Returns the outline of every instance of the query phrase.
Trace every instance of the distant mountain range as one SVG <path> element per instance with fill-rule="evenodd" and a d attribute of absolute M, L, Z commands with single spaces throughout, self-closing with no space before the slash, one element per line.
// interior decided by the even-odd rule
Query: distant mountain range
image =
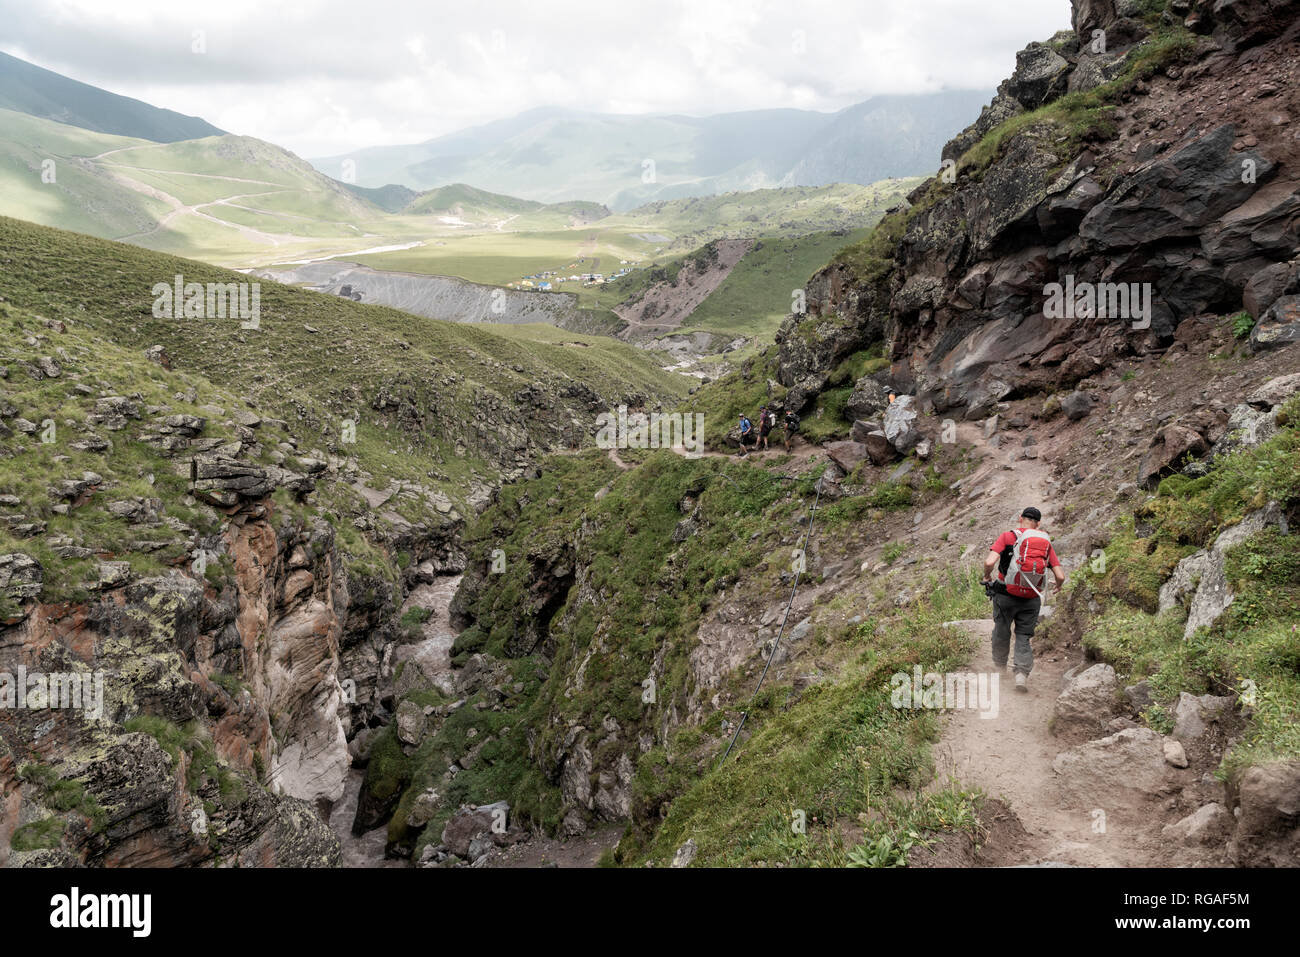
<path fill-rule="evenodd" d="M 455 183 L 470 183 L 482 189 L 547 203 L 581 198 L 623 211 L 652 201 L 712 195 L 730 191 L 783 186 L 819 186 L 839 182 L 867 185 L 884 179 L 933 173 L 939 166 L 942 145 L 967 126 L 993 96 L 992 91 L 953 91 L 933 94 L 879 96 L 832 114 L 797 110 L 746 111 L 699 118 L 676 115 L 636 116 L 588 113 L 559 108 L 541 108 L 412 145 L 365 148 L 349 154 L 309 160 L 320 171 L 367 188 L 396 184 L 418 191 Z"/>
<path fill-rule="evenodd" d="M 706 117 L 602 115 L 541 108 L 414 146 L 377 148 L 313 164 L 261 139 L 226 134 L 207 122 L 110 93 L 0 53 L 0 213 L 229 265 L 282 262 L 362 250 L 387 252 L 419 269 L 478 270 L 483 261 L 509 263 L 502 276 L 525 275 L 537 257 L 535 236 L 521 260 L 504 232 L 543 234 L 604 221 L 605 240 L 585 235 L 580 244 L 590 253 L 602 241 L 614 259 L 640 260 L 666 247 L 691 248 L 721 235 L 748 238 L 862 228 L 909 188 L 907 176 L 934 172 L 944 143 L 978 113 L 988 94 L 976 92 L 880 97 L 833 114 L 794 110 L 751 111 Z M 458 231 L 486 229 L 504 234 L 454 248 L 457 256 L 437 256 Z M 572 237 L 563 236 L 553 254 L 570 259 Z"/>
<path fill-rule="evenodd" d="M 80 82 L 0 52 L 0 108 L 23 113 L 91 131 L 166 143 L 217 135 L 226 132 L 201 119 L 163 109 Z"/>
<path fill-rule="evenodd" d="M 540 108 L 412 145 L 364 148 L 351 154 L 308 160 L 319 171 L 350 186 L 354 194 L 391 213 L 403 210 L 420 192 L 465 183 L 478 190 L 545 204 L 581 201 L 624 211 L 649 203 L 774 187 L 870 183 L 932 173 L 938 168 L 942 146 L 970 123 L 992 96 L 992 91 L 949 91 L 932 94 L 879 96 L 834 113 L 787 109 L 744 111 L 711 116 L 598 114 L 554 107 Z M 0 108 L 89 131 L 162 143 L 223 136 L 225 132 L 204 120 L 117 95 L 0 52 Z"/>

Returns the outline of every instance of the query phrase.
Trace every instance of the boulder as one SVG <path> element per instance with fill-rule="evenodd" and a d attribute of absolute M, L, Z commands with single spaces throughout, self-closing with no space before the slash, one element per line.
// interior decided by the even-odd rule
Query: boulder
<path fill-rule="evenodd" d="M 1214 445 L 1207 459 L 1211 462 L 1221 457 L 1254 447 L 1271 438 L 1277 431 L 1276 414 L 1260 410 L 1244 403 L 1233 408 L 1225 427 L 1224 434 Z"/>
<path fill-rule="evenodd" d="M 890 390 L 873 376 L 866 376 L 858 380 L 845 405 L 846 413 L 858 419 L 871 419 L 877 417 L 888 407 Z"/>
<path fill-rule="evenodd" d="M 1283 296 L 1274 302 L 1260 318 L 1250 334 L 1249 343 L 1251 350 L 1256 353 L 1267 350 L 1284 347 L 1300 340 L 1300 295 Z"/>
<path fill-rule="evenodd" d="M 689 867 L 697 855 L 698 849 L 696 844 L 693 839 L 690 839 L 677 849 L 670 865 L 674 868 L 682 868 Z"/>
<path fill-rule="evenodd" d="M 1033 110 L 1057 98 L 1065 92 L 1071 64 L 1048 44 L 1035 42 L 1017 54 L 1017 65 L 1012 77 L 1002 85 L 1001 91 L 1013 97 L 1027 110 Z"/>
<path fill-rule="evenodd" d="M 1142 727 L 1124 730 L 1104 738 L 1087 742 L 1058 754 L 1053 766 L 1062 802 L 1069 807 L 1086 808 L 1113 806 L 1116 794 L 1127 794 L 1136 801 L 1151 800 L 1169 788 L 1171 772 L 1165 760 L 1162 736 L 1149 728 Z"/>
<path fill-rule="evenodd" d="M 1124 73 L 1130 62 L 1126 56 L 1112 52 L 1094 54 L 1089 46 L 1079 56 L 1077 65 L 1069 77 L 1068 89 L 1070 93 L 1086 92 L 1109 82 Z"/>
<path fill-rule="evenodd" d="M 1189 764 L 1185 749 L 1182 743 L 1173 739 L 1167 738 L 1164 742 L 1164 752 L 1166 761 L 1172 766 L 1176 768 L 1186 768 Z"/>
<path fill-rule="evenodd" d="M 22 553 L 0 554 L 0 595 L 16 603 L 38 597 L 43 586 L 43 568 L 34 558 Z"/>
<path fill-rule="evenodd" d="M 1216 721 L 1226 713 L 1231 712 L 1235 701 L 1231 696 L 1214 696 L 1209 694 L 1197 696 L 1182 692 L 1174 709 L 1175 726 L 1171 736 L 1176 740 L 1185 744 L 1195 740 L 1203 735 L 1207 729 L 1208 723 Z"/>
<path fill-rule="evenodd" d="M 883 431 L 886 438 L 896 451 L 904 455 L 910 452 L 922 438 L 916 427 L 918 415 L 913 396 L 897 396 L 895 401 L 888 406 L 883 417 Z"/>
<path fill-rule="evenodd" d="M 1174 424 L 1166 426 L 1157 433 L 1139 466 L 1138 481 L 1144 487 L 1151 488 L 1164 476 L 1181 468 L 1185 458 L 1189 456 L 1198 458 L 1210 450 L 1205 438 L 1198 432 L 1186 426 Z"/>
<path fill-rule="evenodd" d="M 1152 698 L 1149 681 L 1145 680 L 1124 688 L 1125 696 L 1132 708 L 1137 712 L 1142 712 L 1152 704 Z"/>
<path fill-rule="evenodd" d="M 1237 828 L 1230 846 L 1230 853 L 1237 866 L 1274 866 L 1295 867 L 1300 864 L 1300 761 L 1292 760 L 1248 768 L 1242 775 L 1238 789 L 1239 813 Z"/>
<path fill-rule="evenodd" d="M 1118 681 L 1113 667 L 1107 664 L 1096 664 L 1069 679 L 1054 706 L 1052 729 L 1054 735 L 1066 737 L 1090 737 L 1103 733 L 1107 724 L 1117 711 Z"/>
<path fill-rule="evenodd" d="M 99 425 L 108 430 L 119 431 L 125 428 L 129 419 L 139 419 L 141 412 L 140 405 L 132 399 L 122 396 L 106 396 L 97 400 L 93 410 L 88 417 L 88 422 L 93 425 Z"/>
<path fill-rule="evenodd" d="M 841 441 L 827 444 L 824 448 L 827 454 L 846 474 L 850 473 L 870 457 L 869 449 L 865 444 L 852 441 Z"/>
<path fill-rule="evenodd" d="M 476 807 L 471 805 L 462 806 L 449 819 L 442 832 L 441 840 L 450 853 L 462 858 L 469 858 L 471 845 L 476 838 L 488 836 L 489 842 L 496 826 L 504 830 L 508 822 L 509 806 L 508 802 L 500 801 L 493 804 Z"/>
<path fill-rule="evenodd" d="M 1247 282 L 1243 294 L 1243 304 L 1247 312 L 1258 321 L 1273 304 L 1286 294 L 1288 285 L 1295 282 L 1300 265 L 1291 263 L 1273 263 L 1255 272 Z"/>
<path fill-rule="evenodd" d="M 191 486 L 195 494 L 219 505 L 230 506 L 237 504 L 240 499 L 259 499 L 268 496 L 278 488 L 283 487 L 303 495 L 315 489 L 315 481 L 311 476 L 294 472 L 275 466 L 260 467 L 222 455 L 195 456 L 191 463 Z"/>
<path fill-rule="evenodd" d="M 1088 392 L 1074 391 L 1061 398 L 1060 407 L 1070 421 L 1078 421 L 1090 414 L 1093 409 L 1093 398 Z"/>
<path fill-rule="evenodd" d="M 1289 375 L 1276 377 L 1269 380 L 1249 395 L 1246 400 L 1246 404 L 1263 411 L 1268 411 L 1275 407 L 1280 405 L 1300 391 L 1300 372 Z"/>
<path fill-rule="evenodd" d="M 850 438 L 856 442 L 865 442 L 867 436 L 873 432 L 881 431 L 881 426 L 879 422 L 866 420 L 855 420 L 850 432 Z"/>
<path fill-rule="evenodd" d="M 1183 637 L 1189 638 L 1200 628 L 1212 626 L 1231 604 L 1235 597 L 1226 578 L 1226 552 L 1267 528 L 1285 529 L 1287 525 L 1285 516 L 1276 502 L 1262 508 L 1250 513 L 1239 523 L 1227 529 L 1218 536 L 1210 549 L 1203 549 L 1181 560 L 1159 591 L 1158 613 L 1162 613 L 1184 603 L 1188 604 L 1188 616 Z"/>
<path fill-rule="evenodd" d="M 398 706 L 396 714 L 397 738 L 403 743 L 409 745 L 418 745 L 423 735 L 425 724 L 425 717 L 422 707 L 410 700 L 403 700 Z"/>
<path fill-rule="evenodd" d="M 155 344 L 144 351 L 145 358 L 152 362 L 156 363 L 169 371 L 172 367 L 170 359 L 163 346 L 159 344 Z"/>
<path fill-rule="evenodd" d="M 1213 844 L 1222 842 L 1232 830 L 1234 823 L 1233 815 L 1224 807 L 1217 803 L 1209 803 L 1173 824 L 1167 825 L 1162 829 L 1162 836 L 1165 840 L 1191 846 Z"/>
<path fill-rule="evenodd" d="M 867 434 L 863 439 L 863 444 L 867 450 L 868 455 L 874 465 L 880 466 L 890 463 L 898 458 L 898 453 L 888 440 L 883 431 L 874 431 Z"/>
<path fill-rule="evenodd" d="M 97 577 L 96 586 L 104 589 L 120 587 L 128 582 L 131 576 L 131 564 L 126 561 L 109 561 L 97 563 Z"/>

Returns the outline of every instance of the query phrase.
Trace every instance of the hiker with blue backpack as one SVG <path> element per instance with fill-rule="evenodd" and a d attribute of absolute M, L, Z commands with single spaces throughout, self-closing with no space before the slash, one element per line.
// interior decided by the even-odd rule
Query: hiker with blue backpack
<path fill-rule="evenodd" d="M 748 454 L 748 450 L 747 446 L 755 441 L 754 427 L 750 419 L 742 413 L 739 418 L 739 428 L 740 456 L 743 457 Z"/>
<path fill-rule="evenodd" d="M 992 635 L 992 655 L 996 668 L 1005 669 L 1010 649 L 1010 638 L 1013 625 L 1016 637 L 1014 659 L 1015 684 L 1017 691 L 1027 692 L 1027 679 L 1033 665 L 1031 642 L 1040 613 L 1049 570 L 1054 577 L 1056 591 L 1060 591 L 1066 579 L 1049 537 L 1038 528 L 1043 516 L 1038 508 L 1028 507 L 1021 512 L 1021 526 L 998 536 L 985 560 L 983 583 L 994 605 L 994 627 Z M 996 567 L 998 577 L 992 578 Z"/>

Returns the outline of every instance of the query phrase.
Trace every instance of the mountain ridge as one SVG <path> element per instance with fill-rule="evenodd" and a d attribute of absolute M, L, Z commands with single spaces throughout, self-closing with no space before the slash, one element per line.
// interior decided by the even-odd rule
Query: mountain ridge
<path fill-rule="evenodd" d="M 826 185 L 832 181 L 867 185 L 878 180 L 932 172 L 940 148 L 989 97 L 985 91 L 948 91 L 932 94 L 878 96 L 842 110 L 824 113 L 791 109 L 752 110 L 695 117 L 679 114 L 604 114 L 546 106 L 415 144 L 369 148 L 308 161 L 329 175 L 340 175 L 346 161 L 361 186 L 378 187 L 393 184 L 420 190 L 462 181 L 486 190 L 544 202 L 578 198 L 603 203 L 619 212 L 652 201 L 710 195 L 731 190 L 790 185 Z M 565 167 L 566 155 L 582 158 L 566 168 L 585 170 L 577 181 L 558 180 L 548 169 Z M 835 152 L 858 158 L 833 166 L 825 157 Z M 905 132 L 895 147 L 891 131 Z"/>
<path fill-rule="evenodd" d="M 43 68 L 0 51 L 0 108 L 9 109 L 92 131 L 162 142 L 173 142 L 226 133 L 201 118 L 154 106 L 137 99 L 116 94 Z"/>

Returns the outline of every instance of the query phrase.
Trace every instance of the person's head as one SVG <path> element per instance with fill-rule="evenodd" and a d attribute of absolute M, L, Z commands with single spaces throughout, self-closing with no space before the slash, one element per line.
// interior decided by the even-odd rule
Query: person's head
<path fill-rule="evenodd" d="M 1037 528 L 1042 519 L 1042 515 L 1039 509 L 1031 506 L 1024 509 L 1021 514 L 1021 518 L 1027 528 Z"/>

